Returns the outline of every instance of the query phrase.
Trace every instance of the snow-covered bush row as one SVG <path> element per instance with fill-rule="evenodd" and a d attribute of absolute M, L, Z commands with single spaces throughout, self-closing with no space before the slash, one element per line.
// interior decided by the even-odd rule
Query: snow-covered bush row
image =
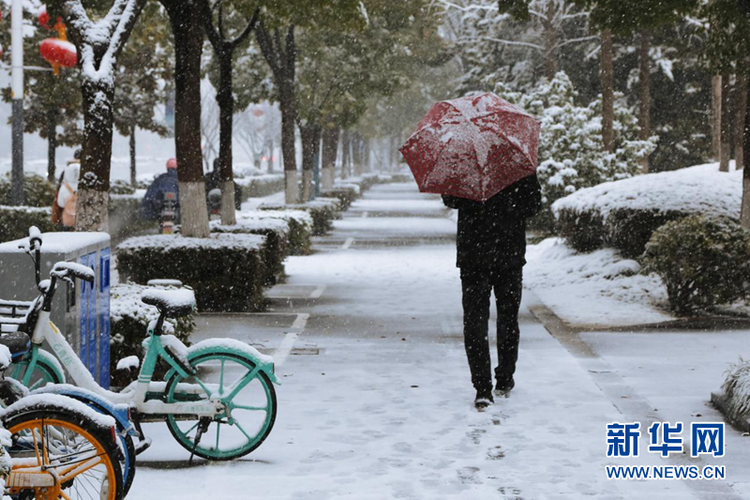
<path fill-rule="evenodd" d="M 252 197 L 264 197 L 284 190 L 284 178 L 283 174 L 267 174 L 265 175 L 251 176 L 239 178 L 235 178 L 235 183 L 242 187 L 242 201 Z"/>
<path fill-rule="evenodd" d="M 329 198 L 335 198 L 339 200 L 339 206 L 341 211 L 345 211 L 349 209 L 351 205 L 360 195 L 360 185 L 353 183 L 341 183 L 336 185 L 331 189 L 320 191 L 321 196 Z"/>
<path fill-rule="evenodd" d="M 21 206 L 6 206 L 0 205 L 0 242 L 4 242 L 27 237 L 30 226 L 36 226 L 43 232 L 53 231 L 54 227 L 51 222 L 51 208 L 45 208 Z"/>
<path fill-rule="evenodd" d="M 110 362 L 111 385 L 116 386 L 125 386 L 129 381 L 127 375 L 117 371 L 117 365 L 120 360 L 129 356 L 136 356 L 142 360 L 144 355 L 142 343 L 146 336 L 146 329 L 149 323 L 158 318 L 158 312 L 155 307 L 144 304 L 141 300 L 142 291 L 153 287 L 128 283 L 113 286 L 110 291 L 110 315 L 111 319 Z M 173 334 L 186 344 L 195 326 L 193 315 L 173 319 L 167 319 L 164 326 L 165 333 Z M 156 367 L 161 370 L 165 367 Z"/>
<path fill-rule="evenodd" d="M 290 255 L 307 255 L 311 254 L 312 244 L 311 240 L 313 228 L 313 218 L 309 213 L 301 210 L 246 210 L 236 214 L 238 221 L 243 220 L 259 220 L 263 221 L 270 220 L 276 220 L 284 222 L 288 225 L 288 232 L 287 236 Z M 243 222 L 244 225 L 250 222 Z"/>
<path fill-rule="evenodd" d="M 646 247 L 645 262 L 647 268 L 660 276 L 666 287 L 670 305 L 677 313 L 689 313 L 696 310 L 703 310 L 717 305 L 731 303 L 749 295 L 746 287 L 750 280 L 750 232 L 728 218 L 693 215 L 666 224 L 655 231 Z"/>
<path fill-rule="evenodd" d="M 601 129 L 601 98 L 583 106 L 576 102 L 577 94 L 568 76 L 560 71 L 551 81 L 544 80 L 527 92 L 515 92 L 503 84 L 497 84 L 496 93 L 505 99 L 519 105 L 541 120 L 541 132 L 539 146 L 539 163 L 538 174 L 543 192 L 544 211 L 541 217 L 542 224 L 551 229 L 553 221 L 547 208 L 557 200 L 580 189 L 597 185 L 603 182 L 631 177 L 639 169 L 639 161 L 655 149 L 656 137 L 647 141 L 637 140 L 638 127 L 636 117 L 619 95 L 615 101 L 615 148 L 612 153 L 604 152 Z"/>
<path fill-rule="evenodd" d="M 653 173 L 601 184 L 597 186 L 580 190 L 554 203 L 552 209 L 558 223 L 560 235 L 566 238 L 571 246 L 580 251 L 589 251 L 604 246 L 609 246 L 619 249 L 626 257 L 636 257 L 642 253 L 653 232 L 665 223 L 693 214 L 702 214 L 739 219 L 741 196 L 741 172 L 719 172 L 717 163 L 696 166 L 669 172 Z"/>
<path fill-rule="evenodd" d="M 274 211 L 291 210 L 308 212 L 312 219 L 312 234 L 315 236 L 321 236 L 327 234 L 333 227 L 333 220 L 340 218 L 340 200 L 333 198 L 325 198 L 321 197 L 303 204 L 289 204 L 285 205 L 267 204 L 262 204 L 259 209 L 265 211 L 269 210 Z"/>
<path fill-rule="evenodd" d="M 262 218 L 263 211 L 248 211 L 238 213 L 237 223 L 231 226 L 223 225 L 218 221 L 212 221 L 209 226 L 212 233 L 253 234 L 266 236 L 266 242 L 264 246 L 264 258 L 265 270 L 264 285 L 269 286 L 284 278 L 285 274 L 283 262 L 289 254 L 289 241 L 290 225 L 287 221 L 277 218 Z"/>
<path fill-rule="evenodd" d="M 191 238 L 178 235 L 156 235 L 131 238 L 118 245 L 117 267 L 121 280 L 144 284 L 149 280 L 162 278 L 177 279 L 194 289 L 199 311 L 254 311 L 264 308 L 263 282 L 266 275 L 264 258 L 266 238 L 260 235 L 248 234 L 214 233 L 208 238 Z"/>

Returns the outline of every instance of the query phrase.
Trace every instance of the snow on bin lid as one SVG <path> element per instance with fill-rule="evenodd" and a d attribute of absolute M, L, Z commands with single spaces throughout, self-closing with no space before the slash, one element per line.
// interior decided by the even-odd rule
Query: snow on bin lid
<path fill-rule="evenodd" d="M 181 288 L 172 290 L 160 289 L 153 289 L 145 290 L 140 297 L 142 301 L 156 302 L 161 303 L 170 308 L 180 308 L 187 307 L 196 308 L 195 296 L 193 290 L 188 288 Z"/>
<path fill-rule="evenodd" d="M 66 254 L 74 252 L 79 249 L 110 242 L 110 238 L 109 234 L 100 232 L 49 232 L 40 234 L 43 242 L 41 248 L 42 253 L 59 253 Z M 0 253 L 20 253 L 24 251 L 18 245 L 28 245 L 28 237 L 21 239 L 0 243 Z"/>

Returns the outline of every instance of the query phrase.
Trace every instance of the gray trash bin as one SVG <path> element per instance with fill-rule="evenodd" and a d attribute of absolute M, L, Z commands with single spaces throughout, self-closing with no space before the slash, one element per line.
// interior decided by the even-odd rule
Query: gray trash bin
<path fill-rule="evenodd" d="M 46 280 L 52 267 L 58 261 L 76 262 L 91 267 L 96 272 L 96 279 L 93 286 L 79 280 L 73 285 L 63 282 L 58 286 L 53 303 L 51 318 L 64 334 L 97 381 L 105 388 L 109 388 L 109 362 L 110 318 L 109 312 L 110 288 L 110 237 L 107 233 L 53 232 L 42 234 L 41 259 L 41 277 Z M 38 295 L 35 282 L 33 261 L 18 245 L 26 243 L 27 239 L 0 243 L 0 299 L 30 301 Z"/>

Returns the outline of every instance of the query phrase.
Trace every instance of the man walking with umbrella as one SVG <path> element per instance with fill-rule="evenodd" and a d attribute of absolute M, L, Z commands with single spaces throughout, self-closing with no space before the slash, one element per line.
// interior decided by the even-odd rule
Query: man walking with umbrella
<path fill-rule="evenodd" d="M 525 263 L 526 219 L 537 213 L 541 206 L 541 191 L 536 175 L 539 123 L 527 113 L 492 94 L 475 96 L 437 103 L 422 120 L 401 150 L 414 174 L 421 191 L 442 194 L 445 205 L 459 210 L 457 241 L 457 264 L 461 273 L 463 297 L 465 346 L 473 385 L 476 390 L 475 407 L 481 411 L 494 401 L 488 327 L 490 312 L 490 294 L 494 290 L 498 313 L 497 328 L 498 365 L 495 371 L 495 393 L 506 397 L 515 384 L 514 377 L 519 341 L 518 313 L 522 295 L 522 268 Z"/>

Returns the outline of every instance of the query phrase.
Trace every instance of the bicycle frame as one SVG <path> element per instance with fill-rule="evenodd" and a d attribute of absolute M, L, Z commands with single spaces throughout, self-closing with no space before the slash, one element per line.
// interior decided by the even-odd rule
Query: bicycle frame
<path fill-rule="evenodd" d="M 180 363 L 171 356 L 153 330 L 149 330 L 149 336 L 144 342 L 146 353 L 137 381 L 120 394 L 101 388 L 62 334 L 50 319 L 48 311 L 40 310 L 32 338 L 32 347 L 28 360 L 29 364 L 22 382 L 27 385 L 36 365 L 40 345 L 46 340 L 56 357 L 78 386 L 93 392 L 114 403 L 126 403 L 142 415 L 153 415 L 162 417 L 166 415 L 193 415 L 201 417 L 212 417 L 224 411 L 220 400 L 205 402 L 190 402 L 168 403 L 154 399 L 149 399 L 149 394 L 165 392 L 159 383 L 151 383 L 158 358 L 164 359 L 174 371 L 185 377 L 190 376 Z M 197 384 L 180 384 L 180 390 L 184 393 L 199 393 L 203 391 L 211 393 L 210 389 L 199 380 Z M 235 394 L 241 387 L 230 391 Z"/>

